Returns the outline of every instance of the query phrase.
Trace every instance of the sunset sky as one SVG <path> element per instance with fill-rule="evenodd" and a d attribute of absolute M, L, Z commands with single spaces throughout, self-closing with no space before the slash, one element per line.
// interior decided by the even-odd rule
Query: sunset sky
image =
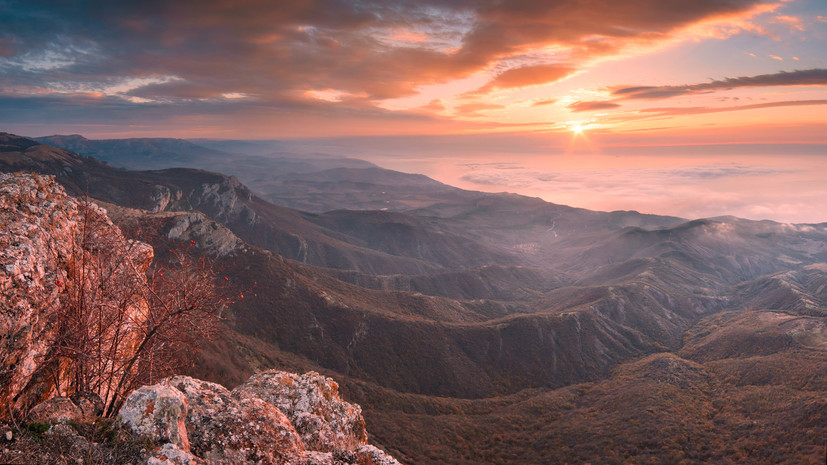
<path fill-rule="evenodd" d="M 289 140 L 290 150 L 327 152 L 371 160 L 384 167 L 422 173 L 460 187 L 540 196 L 550 201 L 600 210 L 628 209 L 689 217 L 727 215 L 798 222 L 827 222 L 827 3 L 823 0 L 714 0 L 314 1 L 310 0 L 85 1 L 0 0 L 0 130 L 30 136 L 78 133 L 90 138 L 159 137 Z"/>

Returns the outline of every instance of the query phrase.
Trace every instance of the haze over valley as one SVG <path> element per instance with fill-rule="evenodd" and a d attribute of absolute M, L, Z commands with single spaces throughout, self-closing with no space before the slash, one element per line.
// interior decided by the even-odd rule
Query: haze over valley
<path fill-rule="evenodd" d="M 421 176 L 385 170 L 363 161 L 330 157 L 269 159 L 268 175 L 247 187 L 235 178 L 213 172 L 180 168 L 131 172 L 36 141 L 4 134 L 0 164 L 5 172 L 24 170 L 53 175 L 68 191 L 100 200 L 116 223 L 138 222 L 160 234 L 150 237 L 157 251 L 193 240 L 199 253 L 216 257 L 220 272 L 245 289 L 246 298 L 233 304 L 226 331 L 204 348 L 191 374 L 234 387 L 255 370 L 272 367 L 320 371 L 339 380 L 346 397 L 362 404 L 373 441 L 407 463 L 525 463 L 598 460 L 621 463 L 625 460 L 767 462 L 807 463 L 823 454 L 819 438 L 825 426 L 827 374 L 827 224 L 792 224 L 724 217 L 694 220 L 629 212 L 599 212 L 548 203 L 537 198 L 461 190 Z M 212 150 L 177 140 L 83 141 L 87 151 L 119 153 L 121 164 L 150 169 L 177 160 L 214 167 L 226 162 Z M 262 196 L 299 209 L 274 205 Z"/>

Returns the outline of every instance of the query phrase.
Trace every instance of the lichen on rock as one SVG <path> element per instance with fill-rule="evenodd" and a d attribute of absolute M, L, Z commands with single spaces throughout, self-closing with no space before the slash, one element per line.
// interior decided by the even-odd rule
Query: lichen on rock
<path fill-rule="evenodd" d="M 20 174 L 0 174 L 0 222 L 2 229 L 0 236 L 0 404 L 11 407 L 29 382 L 49 348 L 54 332 L 48 316 L 59 303 L 59 295 L 67 273 L 58 263 L 71 257 L 73 230 L 77 227 L 78 207 L 75 202 L 67 202 L 63 189 L 48 177 Z M 9 412 L 0 412 L 3 416 Z"/>
<path fill-rule="evenodd" d="M 360 407 L 343 401 L 338 397 L 338 385 L 331 379 L 314 372 L 301 375 L 273 370 L 255 375 L 232 392 L 220 385 L 184 376 L 170 377 L 153 386 L 145 386 L 130 395 L 120 412 L 121 420 L 135 432 L 161 442 L 172 442 L 177 446 L 169 451 L 190 453 L 198 463 L 213 465 L 257 464 L 262 465 L 334 465 L 348 463 L 367 465 L 400 465 L 395 459 L 368 443 Z M 181 394 L 183 408 L 165 410 L 172 416 L 160 415 L 151 400 L 171 391 Z M 185 423 L 188 447 L 174 440 L 168 425 L 176 424 L 181 430 L 181 422 Z M 154 465 L 161 459 L 157 452 L 150 461 Z"/>
<path fill-rule="evenodd" d="M 308 449 L 323 451 L 333 451 L 339 449 L 351 450 L 368 443 L 364 420 L 361 414 L 361 407 L 341 400 L 338 394 L 338 385 L 333 379 L 325 377 L 315 372 L 309 372 L 303 375 L 275 370 L 271 370 L 253 375 L 244 383 L 233 390 L 234 395 L 248 397 L 258 397 L 276 406 L 289 417 Z"/>
<path fill-rule="evenodd" d="M 179 390 L 187 398 L 189 408 L 186 419 L 192 452 L 216 465 L 249 463 L 276 464 L 286 463 L 305 451 L 301 439 L 285 415 L 275 407 L 257 398 L 242 398 L 231 395 L 230 391 L 220 385 L 183 376 L 177 376 L 164 380 L 163 384 Z"/>
<path fill-rule="evenodd" d="M 187 451 L 181 449 L 177 446 L 171 443 L 167 443 L 158 448 L 147 461 L 147 465 L 203 465 L 205 462 Z"/>
<path fill-rule="evenodd" d="M 133 392 L 126 400 L 119 412 L 120 421 L 127 426 L 135 433 L 155 439 L 165 443 L 171 443 L 188 452 L 190 447 L 185 421 L 187 413 L 187 398 L 178 390 L 162 384 L 148 386 L 143 386 Z"/>
<path fill-rule="evenodd" d="M 82 420 L 83 416 L 83 412 L 69 397 L 54 397 L 35 406 L 27 415 L 27 421 L 31 422 L 48 423 L 52 424 L 74 422 Z"/>

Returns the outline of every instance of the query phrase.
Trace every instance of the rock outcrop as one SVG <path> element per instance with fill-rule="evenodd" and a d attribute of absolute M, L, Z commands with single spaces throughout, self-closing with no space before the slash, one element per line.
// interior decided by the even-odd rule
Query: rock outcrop
<path fill-rule="evenodd" d="M 309 449 L 330 452 L 340 449 L 352 450 L 367 443 L 367 436 L 360 406 L 342 401 L 338 395 L 338 384 L 333 380 L 312 372 L 302 375 L 274 370 L 253 375 L 248 381 L 234 389 L 233 394 L 245 397 L 258 397 L 276 406 L 288 416 Z"/>
<path fill-rule="evenodd" d="M 232 392 L 220 385 L 183 376 L 168 378 L 153 386 L 144 386 L 131 394 L 120 412 L 121 422 L 135 432 L 165 444 L 150 459 L 148 463 L 196 463 L 208 465 L 254 464 L 269 465 L 335 465 L 345 463 L 365 465 L 400 465 L 397 460 L 368 443 L 360 406 L 344 402 L 338 395 L 338 385 L 331 379 L 312 372 L 302 375 L 273 370 L 255 375 Z M 175 408 L 159 408 L 161 398 L 175 398 Z"/>
<path fill-rule="evenodd" d="M 92 203 L 84 203 L 68 196 L 52 176 L 13 173 L 0 175 L 0 324 L 0 405 L 7 407 L 0 411 L 0 416 L 7 416 L 11 410 L 25 408 L 55 395 L 55 391 L 71 391 L 71 386 L 54 386 L 54 371 L 50 377 L 40 376 L 56 335 L 57 328 L 55 317 L 67 300 L 67 287 L 85 285 L 96 280 L 90 274 L 78 277 L 76 264 L 81 260 L 96 261 L 110 278 L 148 267 L 153 257 L 153 250 L 149 245 L 125 240 L 118 228 L 107 218 L 105 210 Z M 121 310 L 135 313 L 145 303 L 135 298 L 130 307 Z M 85 235 L 82 246 L 79 239 L 90 221 L 94 221 L 95 231 Z M 124 327 L 122 337 L 129 338 L 129 329 Z"/>
<path fill-rule="evenodd" d="M 172 387 L 183 393 L 188 402 L 188 410 L 185 416 L 192 452 L 212 464 L 229 465 L 239 463 L 287 463 L 291 457 L 300 455 L 304 450 L 302 440 L 284 413 L 274 406 L 255 397 L 236 396 L 220 385 L 182 376 L 165 379 L 163 385 Z"/>
<path fill-rule="evenodd" d="M 151 437 L 165 443 L 171 443 L 183 450 L 189 450 L 190 445 L 185 424 L 185 419 L 187 411 L 187 398 L 179 391 L 168 386 L 160 385 L 143 386 L 135 390 L 127 399 L 119 412 L 122 422 L 134 432 L 143 436 Z"/>

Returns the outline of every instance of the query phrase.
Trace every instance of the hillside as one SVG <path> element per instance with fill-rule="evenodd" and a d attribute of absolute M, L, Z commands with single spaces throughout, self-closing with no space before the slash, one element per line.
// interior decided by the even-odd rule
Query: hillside
<path fill-rule="evenodd" d="M 192 374 L 233 386 L 257 370 L 276 366 L 298 370 L 313 369 L 340 380 L 345 396 L 364 405 L 366 419 L 378 442 L 405 463 L 708 463 L 819 463 L 827 419 L 827 344 L 824 337 L 827 326 L 827 224 L 793 225 L 724 217 L 689 221 L 634 212 L 593 212 L 515 195 L 455 191 L 430 197 L 427 205 L 403 211 L 336 211 L 309 213 L 272 205 L 229 176 L 189 169 L 132 172 L 113 168 L 96 160 L 11 135 L 0 137 L 0 170 L 30 170 L 53 175 L 72 192 L 104 200 L 117 223 L 136 222 L 159 233 L 145 239 L 160 251 L 192 239 L 244 293 L 246 298 L 233 305 L 228 332 L 205 349 Z M 327 180 L 331 185 L 347 173 L 342 169 Z"/>
<path fill-rule="evenodd" d="M 317 153 L 296 154 L 279 150 L 277 145 L 261 142 L 164 139 L 160 138 L 91 140 L 78 135 L 62 136 L 39 137 L 37 141 L 84 155 L 91 156 L 121 168 L 149 170 L 196 166 L 203 169 L 235 176 L 260 197 L 274 204 L 304 211 L 319 213 L 338 209 L 403 211 L 429 205 L 442 199 L 462 196 L 462 191 L 420 175 L 409 174 L 380 168 L 367 161 Z"/>

